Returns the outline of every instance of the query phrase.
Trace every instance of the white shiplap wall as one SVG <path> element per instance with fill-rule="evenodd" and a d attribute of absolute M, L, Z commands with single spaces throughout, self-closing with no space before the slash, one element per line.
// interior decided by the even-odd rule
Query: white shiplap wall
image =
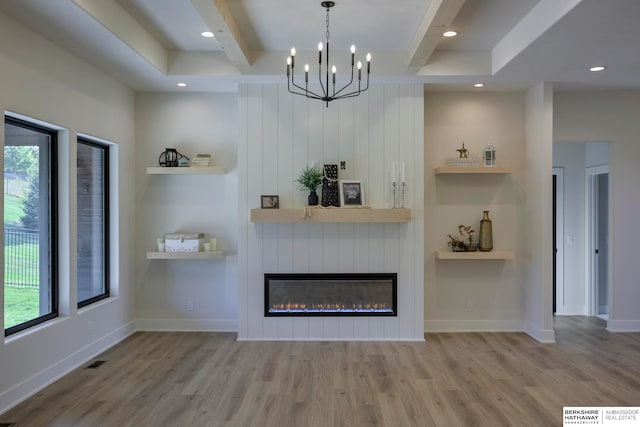
<path fill-rule="evenodd" d="M 238 98 L 239 120 L 238 162 L 239 222 L 238 260 L 239 264 L 239 340 L 423 340 L 424 316 L 423 166 L 424 102 L 422 85 L 375 85 L 357 98 L 332 102 L 327 109 L 323 103 L 289 94 L 285 85 L 240 85 Z M 299 171 L 309 163 L 336 164 L 346 160 L 347 169 L 338 171 L 340 179 L 362 179 L 367 206 L 391 208 L 390 171 L 392 162 L 405 162 L 407 187 L 405 206 L 413 209 L 413 222 L 406 224 L 254 224 L 249 221 L 249 210 L 260 206 L 260 194 L 279 194 L 281 208 L 304 207 L 308 194 L 298 190 L 294 182 Z M 264 318 L 264 273 L 305 273 L 355 272 L 398 272 L 398 317 L 336 317 Z"/>

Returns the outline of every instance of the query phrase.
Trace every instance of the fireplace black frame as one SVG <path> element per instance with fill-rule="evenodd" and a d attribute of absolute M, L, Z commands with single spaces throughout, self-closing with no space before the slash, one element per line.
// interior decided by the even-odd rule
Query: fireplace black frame
<path fill-rule="evenodd" d="M 267 317 L 397 317 L 398 313 L 397 300 L 397 273 L 298 273 L 294 274 L 272 273 L 264 273 L 264 316 Z M 310 312 L 306 313 L 296 312 L 270 312 L 268 307 L 269 297 L 269 280 L 283 280 L 285 279 L 298 280 L 357 280 L 388 279 L 392 279 L 392 312 Z"/>

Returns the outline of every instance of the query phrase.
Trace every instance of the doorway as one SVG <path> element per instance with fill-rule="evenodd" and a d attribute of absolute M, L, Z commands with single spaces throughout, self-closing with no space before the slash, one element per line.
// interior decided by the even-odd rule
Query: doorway
<path fill-rule="evenodd" d="M 553 315 L 564 315 L 564 211 L 564 168 L 560 167 L 553 168 L 552 192 L 553 196 L 552 207 L 553 210 L 552 214 L 553 248 L 552 252 L 553 284 Z"/>
<path fill-rule="evenodd" d="M 609 318 L 609 165 L 586 167 L 587 211 L 587 258 L 587 272 L 588 276 L 587 285 L 588 307 L 590 315 L 597 316 L 606 320 Z"/>

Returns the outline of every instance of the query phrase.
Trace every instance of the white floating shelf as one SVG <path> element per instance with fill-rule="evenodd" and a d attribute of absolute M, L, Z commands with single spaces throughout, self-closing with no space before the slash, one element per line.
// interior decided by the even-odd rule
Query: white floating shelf
<path fill-rule="evenodd" d="M 435 174 L 509 174 L 513 172 L 513 169 L 510 167 L 501 167 L 497 166 L 493 167 L 459 167 L 444 166 L 435 168 Z"/>
<path fill-rule="evenodd" d="M 311 223 L 404 223 L 411 222 L 411 209 L 406 208 L 390 209 L 356 208 L 301 208 L 291 209 L 251 209 L 251 222 L 258 223 L 302 223 L 306 222 Z"/>
<path fill-rule="evenodd" d="M 213 251 L 209 252 L 146 252 L 146 259 L 217 259 L 222 258 L 226 255 L 224 251 Z"/>
<path fill-rule="evenodd" d="M 147 174 L 166 175 L 182 175 L 205 174 L 225 174 L 226 172 L 224 168 L 212 166 L 210 167 L 147 167 Z"/>
<path fill-rule="evenodd" d="M 483 252 L 479 251 L 475 252 L 463 252 L 441 251 L 435 251 L 435 259 L 448 260 L 502 260 L 513 259 L 515 255 L 514 251 L 495 251 Z"/>

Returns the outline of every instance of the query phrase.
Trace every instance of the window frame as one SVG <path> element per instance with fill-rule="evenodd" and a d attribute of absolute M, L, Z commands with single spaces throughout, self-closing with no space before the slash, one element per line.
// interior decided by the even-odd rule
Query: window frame
<path fill-rule="evenodd" d="M 48 321 L 59 317 L 59 254 L 58 247 L 59 243 L 58 226 L 59 217 L 58 206 L 59 199 L 58 195 L 58 131 L 32 122 L 7 115 L 4 115 L 4 122 L 5 128 L 7 124 L 27 129 L 44 134 L 49 136 L 49 203 L 49 253 L 51 305 L 51 309 L 49 313 L 11 327 L 4 329 L 5 338 L 12 335 Z M 4 277 L 3 279 L 3 293 L 4 291 Z M 5 147 L 8 143 L 5 139 Z"/>
<path fill-rule="evenodd" d="M 100 294 L 82 301 L 78 300 L 77 307 L 82 308 L 110 297 L 110 202 L 110 166 L 109 162 L 110 148 L 108 144 L 99 143 L 87 137 L 78 135 L 77 140 L 78 145 L 83 144 L 103 151 L 103 169 L 104 173 L 103 180 L 104 207 L 103 230 L 103 264 L 104 272 L 103 276 L 104 286 L 104 292 Z M 79 285 L 77 281 L 77 270 L 76 273 L 76 292 Z M 77 181 L 77 162 L 76 164 L 76 183 Z M 76 202 L 77 200 L 77 188 L 76 190 Z M 77 222 L 77 212 L 76 214 L 76 224 Z"/>

